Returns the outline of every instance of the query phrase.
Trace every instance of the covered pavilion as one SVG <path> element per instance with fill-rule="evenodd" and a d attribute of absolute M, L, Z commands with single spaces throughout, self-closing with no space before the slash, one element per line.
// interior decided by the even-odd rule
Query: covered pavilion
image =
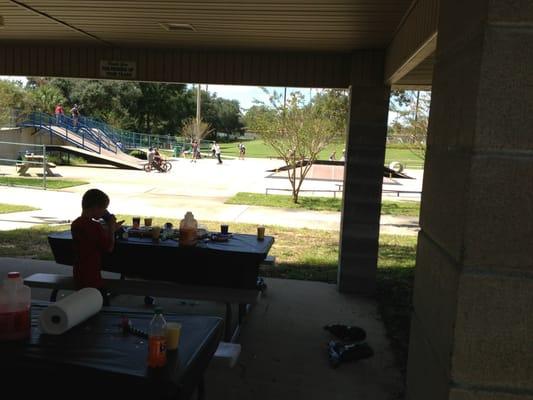
<path fill-rule="evenodd" d="M 338 291 L 372 295 L 375 286 L 381 195 L 390 88 L 432 88 L 432 99 L 423 190 L 408 371 L 407 394 L 408 400 L 523 400 L 533 398 L 533 274 L 531 185 L 533 172 L 533 6 L 530 0 L 447 0 L 356 0 L 216 1 L 124 0 L 118 1 L 6 0 L 0 1 L 0 75 L 52 76 L 73 78 L 244 85 L 349 88 L 351 96 L 338 279 Z"/>

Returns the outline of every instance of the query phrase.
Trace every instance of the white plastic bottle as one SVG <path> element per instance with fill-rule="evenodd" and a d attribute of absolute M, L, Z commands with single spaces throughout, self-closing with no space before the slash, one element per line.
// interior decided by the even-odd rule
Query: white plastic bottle
<path fill-rule="evenodd" d="M 24 284 L 19 272 L 9 272 L 0 289 L 0 340 L 19 340 L 24 339 L 30 336 L 31 322 L 30 307 L 31 309 L 31 289 Z"/>

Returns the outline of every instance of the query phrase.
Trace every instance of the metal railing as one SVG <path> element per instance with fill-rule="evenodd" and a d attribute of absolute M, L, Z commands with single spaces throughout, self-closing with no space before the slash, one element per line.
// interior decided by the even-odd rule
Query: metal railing
<path fill-rule="evenodd" d="M 18 122 L 18 126 L 31 126 L 46 130 L 51 134 L 62 138 L 68 142 L 89 151 L 101 153 L 102 147 L 116 154 L 117 152 L 117 145 L 105 135 L 102 131 L 95 127 L 88 126 L 79 120 L 63 115 L 52 116 L 48 114 L 40 112 L 33 112 L 22 118 L 22 122 Z"/>

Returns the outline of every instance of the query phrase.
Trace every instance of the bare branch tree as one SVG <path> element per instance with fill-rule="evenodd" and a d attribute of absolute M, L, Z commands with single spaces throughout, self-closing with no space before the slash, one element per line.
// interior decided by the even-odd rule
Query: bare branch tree
<path fill-rule="evenodd" d="M 334 91 L 324 94 L 316 98 L 311 103 L 305 104 L 303 95 L 299 92 L 292 92 L 288 98 L 275 92 L 271 94 L 267 90 L 263 89 L 269 96 L 269 105 L 263 104 L 262 112 L 255 114 L 249 122 L 251 130 L 259 133 L 264 142 L 272 147 L 285 163 L 287 167 L 288 178 L 291 185 L 293 201 L 297 203 L 301 187 L 311 167 L 323 149 L 337 138 L 345 134 L 345 127 L 347 111 L 347 102 L 344 94 L 344 98 Z"/>

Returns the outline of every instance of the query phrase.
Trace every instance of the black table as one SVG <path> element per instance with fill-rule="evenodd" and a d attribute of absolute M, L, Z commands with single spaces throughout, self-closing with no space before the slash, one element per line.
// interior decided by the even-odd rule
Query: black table
<path fill-rule="evenodd" d="M 203 381 L 203 374 L 216 350 L 222 334 L 222 319 L 213 317 L 165 314 L 166 322 L 173 321 L 182 323 L 182 331 L 178 350 L 167 354 L 167 366 L 151 370 L 147 366 L 147 341 L 131 334 L 123 335 L 119 325 L 122 316 L 127 316 L 135 326 L 146 330 L 153 314 L 115 308 L 105 308 L 98 314 L 60 336 L 42 334 L 38 325 L 38 316 L 48 303 L 35 301 L 32 307 L 32 322 L 31 339 L 21 342 L 0 342 L 0 374 L 2 382 L 23 398 L 38 395 L 53 398 L 106 398 L 119 394 L 118 398 L 146 399 L 159 398 L 188 399 L 194 391 Z"/>
<path fill-rule="evenodd" d="M 199 241 L 195 247 L 180 247 L 177 241 L 169 239 L 164 241 L 154 242 L 149 238 L 133 238 L 117 240 L 113 252 L 105 255 L 103 261 L 103 270 L 122 274 L 123 276 L 207 286 L 217 286 L 233 288 L 252 289 L 256 288 L 259 268 L 260 263 L 265 259 L 275 239 L 267 235 L 263 241 L 259 241 L 255 235 L 241 234 L 234 234 L 227 242 L 217 242 L 209 240 Z M 49 234 L 48 239 L 57 264 L 74 265 L 74 258 L 71 231 Z"/>

